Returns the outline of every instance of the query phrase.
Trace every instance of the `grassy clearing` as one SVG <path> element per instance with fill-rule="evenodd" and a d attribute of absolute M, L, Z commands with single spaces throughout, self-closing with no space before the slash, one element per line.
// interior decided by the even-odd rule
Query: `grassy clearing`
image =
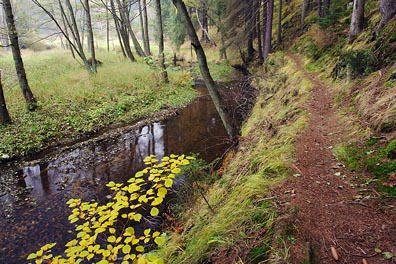
<path fill-rule="evenodd" d="M 223 176 L 210 187 L 208 187 L 205 196 L 214 210 L 214 214 L 202 199 L 198 199 L 189 211 L 185 213 L 182 220 L 184 232 L 182 234 L 172 233 L 166 247 L 160 252 L 165 258 L 168 263 L 201 263 L 207 261 L 221 263 L 235 263 L 239 258 L 246 263 L 257 263 L 261 261 L 271 259 L 274 263 L 287 256 L 287 248 L 277 245 L 287 238 L 274 236 L 277 217 L 269 195 L 271 189 L 287 177 L 290 173 L 289 169 L 293 161 L 295 135 L 305 127 L 306 115 L 302 107 L 309 97 L 309 91 L 312 85 L 304 79 L 303 74 L 295 70 L 295 66 L 292 61 L 280 54 L 276 54 L 269 62 L 267 68 L 272 69 L 266 80 L 258 79 L 256 85 L 260 90 L 260 95 L 251 117 L 243 127 L 240 149 L 227 167 Z"/>
<path fill-rule="evenodd" d="M 195 97 L 196 93 L 191 87 L 192 80 L 189 72 L 179 71 L 170 72 L 170 84 L 161 83 L 159 71 L 141 62 L 133 63 L 125 60 L 119 55 L 100 52 L 98 57 L 103 63 L 96 76 L 90 76 L 68 53 L 57 51 L 49 51 L 40 53 L 24 53 L 24 59 L 29 82 L 34 95 L 38 99 L 39 109 L 33 113 L 28 113 L 18 84 L 11 56 L 0 57 L 0 67 L 3 71 L 3 83 L 7 105 L 14 124 L 0 127 L 0 154 L 6 154 L 11 157 L 29 154 L 61 140 L 79 137 L 86 134 L 93 133 L 106 126 L 127 123 L 150 115 L 161 110 L 163 106 L 179 107 L 189 102 Z"/>

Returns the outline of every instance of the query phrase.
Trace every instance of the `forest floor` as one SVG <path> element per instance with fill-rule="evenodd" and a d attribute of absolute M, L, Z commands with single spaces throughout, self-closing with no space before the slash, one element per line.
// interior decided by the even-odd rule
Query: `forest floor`
<path fill-rule="evenodd" d="M 384 198 L 373 188 L 368 185 L 357 183 L 369 176 L 362 172 L 352 172 L 336 159 L 332 150 L 335 145 L 342 142 L 348 133 L 348 129 L 336 114 L 336 110 L 333 104 L 333 96 L 331 88 L 326 86 L 316 75 L 305 70 L 303 60 L 297 55 L 289 54 L 299 68 L 313 84 L 312 97 L 306 108 L 309 114 L 309 119 L 306 129 L 298 137 L 296 144 L 296 160 L 293 166 L 295 175 L 275 191 L 279 198 L 279 207 L 283 213 L 295 211 L 286 222 L 285 226 L 290 246 L 291 263 L 394 263 L 396 248 L 395 240 L 396 236 L 396 198 Z"/>

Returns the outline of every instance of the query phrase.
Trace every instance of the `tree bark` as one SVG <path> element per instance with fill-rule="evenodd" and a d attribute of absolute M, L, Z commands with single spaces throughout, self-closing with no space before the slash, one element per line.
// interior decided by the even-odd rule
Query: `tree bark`
<path fill-rule="evenodd" d="M 354 0 L 353 6 L 353 10 L 351 20 L 348 43 L 352 43 L 363 29 L 364 19 L 364 10 L 365 0 Z"/>
<path fill-rule="evenodd" d="M 381 20 L 376 30 L 376 33 L 378 37 L 378 35 L 380 31 L 396 14 L 396 0 L 380 0 L 380 4 Z"/>
<path fill-rule="evenodd" d="M 268 11 L 266 23 L 266 34 L 264 46 L 264 60 L 266 60 L 267 59 L 270 52 L 271 52 L 272 32 L 273 13 L 274 9 L 274 0 L 267 0 L 268 2 Z"/>
<path fill-rule="evenodd" d="M 141 29 L 141 37 L 143 41 L 145 50 L 146 53 L 147 51 L 146 52 L 145 37 L 145 31 L 144 27 L 143 14 L 141 0 L 137 0 L 139 12 L 140 15 L 139 16 L 140 23 Z"/>
<path fill-rule="evenodd" d="M 3 0 L 3 6 L 6 17 L 9 38 L 10 38 L 11 45 L 15 67 L 17 73 L 20 86 L 23 94 L 27 103 L 27 107 L 29 111 L 34 111 L 37 107 L 37 102 L 32 93 L 29 86 L 20 50 L 17 30 L 16 28 L 10 0 Z"/>
<path fill-rule="evenodd" d="M 161 0 L 155 0 L 155 7 L 157 23 L 158 36 L 159 54 L 159 63 L 162 70 L 162 80 L 166 82 L 169 82 L 165 64 L 164 47 L 163 31 L 162 22 L 161 4 Z"/>
<path fill-rule="evenodd" d="M 149 34 L 148 27 L 148 20 L 147 5 L 146 0 L 143 0 L 143 13 L 144 31 L 144 39 L 143 37 L 144 43 L 144 47 L 146 55 L 151 55 L 150 46 Z"/>
<path fill-rule="evenodd" d="M 67 44 L 65 45 L 69 48 L 73 58 L 75 59 L 75 54 L 73 48 L 70 44 L 71 43 L 68 43 L 67 39 L 69 39 L 69 33 L 68 28 L 67 26 L 64 12 L 61 12 L 61 14 L 63 26 L 65 29 L 65 34 L 66 42 Z M 58 2 L 60 9 L 62 9 L 60 1 Z"/>
<path fill-rule="evenodd" d="M 9 115 L 9 113 L 7 109 L 5 100 L 2 85 L 2 77 L 1 75 L 2 73 L 0 69 L 0 124 L 2 124 L 2 125 L 11 123 L 11 119 Z"/>
<path fill-rule="evenodd" d="M 279 47 L 282 41 L 282 0 L 279 0 L 278 18 L 278 23 L 277 40 L 277 44 Z"/>
<path fill-rule="evenodd" d="M 91 56 L 91 65 L 90 65 L 92 74 L 97 72 L 97 65 L 95 53 L 94 38 L 91 20 L 91 15 L 90 11 L 89 0 L 85 0 L 84 3 L 85 3 L 84 10 L 85 8 L 86 17 L 86 21 L 88 40 L 88 46 Z"/>
<path fill-rule="evenodd" d="M 181 16 L 187 32 L 189 36 L 191 41 L 191 45 L 194 47 L 202 76 L 207 87 L 212 100 L 230 138 L 233 139 L 237 136 L 234 128 L 228 118 L 226 114 L 221 105 L 221 97 L 217 87 L 214 81 L 211 76 L 207 63 L 206 56 L 195 30 L 188 13 L 186 6 L 182 0 L 172 0 L 173 3 Z"/>

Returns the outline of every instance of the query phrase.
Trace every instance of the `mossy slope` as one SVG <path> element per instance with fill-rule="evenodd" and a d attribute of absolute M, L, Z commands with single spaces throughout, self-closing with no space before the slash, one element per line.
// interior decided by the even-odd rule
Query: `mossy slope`
<path fill-rule="evenodd" d="M 309 92 L 312 86 L 296 68 L 292 61 L 281 53 L 277 53 L 268 61 L 266 79 L 256 79 L 256 85 L 260 92 L 258 99 L 251 116 L 243 128 L 239 150 L 235 155 L 221 178 L 207 191 L 206 196 L 215 213 L 213 213 L 203 201 L 198 200 L 193 208 L 185 214 L 183 221 L 185 231 L 181 234 L 173 233 L 167 245 L 161 252 L 165 256 L 168 263 L 234 263 L 240 258 L 246 263 L 256 263 L 271 257 L 275 263 L 277 257 L 282 258 L 284 254 L 272 251 L 272 245 L 278 243 L 279 237 L 274 237 L 274 227 L 277 220 L 276 213 L 272 206 L 270 190 L 276 186 L 290 174 L 290 167 L 293 161 L 294 144 L 297 134 L 305 127 L 306 115 L 303 106 L 309 97 Z"/>

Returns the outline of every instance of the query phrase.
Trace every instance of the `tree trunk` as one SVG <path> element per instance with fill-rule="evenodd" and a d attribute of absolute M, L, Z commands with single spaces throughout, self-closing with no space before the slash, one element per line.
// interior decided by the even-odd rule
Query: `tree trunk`
<path fill-rule="evenodd" d="M 191 45 L 194 47 L 202 76 L 207 87 L 210 95 L 215 106 L 224 125 L 227 132 L 231 139 L 235 139 L 233 138 L 237 136 L 234 128 L 230 122 L 226 114 L 221 105 L 221 97 L 218 90 L 217 86 L 212 78 L 208 67 L 205 53 L 202 47 L 195 30 L 188 13 L 186 6 L 182 0 L 172 0 L 173 3 L 181 16 L 187 32 L 189 36 L 191 41 Z"/>
<path fill-rule="evenodd" d="M 376 33 L 378 37 L 379 32 L 396 14 L 396 0 L 380 0 L 380 4 L 381 20 L 376 30 Z"/>
<path fill-rule="evenodd" d="M 2 48 L 7 51 L 9 47 L 9 38 L 7 33 L 4 32 L 6 31 L 2 31 L 0 36 L 2 45 L 3 46 Z M 0 12 L 1 18 L 0 22 L 3 28 L 7 28 L 6 16 L 5 15 L 3 8 L 0 8 Z"/>
<path fill-rule="evenodd" d="M 272 33 L 273 12 L 274 10 L 274 0 L 267 0 L 268 2 L 268 11 L 266 23 L 266 37 L 264 45 L 264 60 L 266 60 L 267 59 L 269 54 L 271 51 Z"/>
<path fill-rule="evenodd" d="M 255 5 L 253 4 L 253 0 L 248 0 L 248 4 L 246 6 L 245 15 L 246 13 L 245 30 L 248 34 L 247 39 L 247 61 L 252 61 L 252 60 L 254 56 L 254 45 L 253 47 L 254 35 L 255 15 Z"/>
<path fill-rule="evenodd" d="M 363 29 L 364 19 L 364 10 L 365 0 L 354 0 L 353 6 L 353 10 L 351 20 L 348 43 L 352 43 Z"/>
<path fill-rule="evenodd" d="M 146 55 L 150 55 L 151 54 L 150 47 L 149 33 L 148 28 L 148 22 L 147 5 L 146 0 L 143 0 L 143 9 L 144 27 L 144 39 L 143 37 L 144 43 L 144 47 Z"/>
<path fill-rule="evenodd" d="M 121 47 L 124 55 L 126 54 L 127 57 L 133 62 L 136 60 L 134 56 L 130 47 L 128 35 L 121 21 L 121 25 L 120 26 L 119 20 L 116 14 L 116 8 L 115 10 L 114 0 L 110 0 L 111 10 L 116 28 Z"/>
<path fill-rule="evenodd" d="M 61 14 L 63 26 L 65 28 L 65 32 L 66 36 L 65 35 L 66 41 L 69 37 L 69 33 L 68 28 L 67 26 L 64 12 L 61 12 Z M 75 59 L 75 54 L 73 48 L 68 42 L 67 40 L 67 45 L 70 50 L 71 53 L 73 58 Z M 60 7 L 60 9 L 62 9 L 60 1 L 58 3 Z"/>
<path fill-rule="evenodd" d="M 308 1 L 310 0 L 303 0 L 302 6 L 301 19 L 301 29 L 304 25 L 305 19 L 308 7 Z"/>
<path fill-rule="evenodd" d="M 145 50 L 146 53 L 147 51 L 146 52 L 145 36 L 145 31 L 144 27 L 143 14 L 141 0 L 137 0 L 139 12 L 140 15 L 139 16 L 140 23 L 141 29 L 141 37 L 143 41 Z"/>
<path fill-rule="evenodd" d="M 23 94 L 27 103 L 27 107 L 29 111 L 34 111 L 37 107 L 37 102 L 33 95 L 31 91 L 28 83 L 20 50 L 18 36 L 13 14 L 10 0 L 3 0 L 3 6 L 6 17 L 8 33 L 10 39 L 13 56 L 15 66 L 18 77 L 19 83 Z"/>
<path fill-rule="evenodd" d="M 155 7 L 157 23 L 158 36 L 159 54 L 159 63 L 162 70 L 162 80 L 166 82 L 169 82 L 165 64 L 164 47 L 163 30 L 162 23 L 161 4 L 161 0 L 155 0 Z"/>
<path fill-rule="evenodd" d="M 199 1 L 200 9 L 201 21 L 203 21 L 200 23 L 202 31 L 201 36 L 201 42 L 205 42 L 206 43 L 210 42 L 210 39 L 208 35 L 208 22 L 207 5 L 207 0 L 201 0 Z M 198 18 L 199 20 L 199 15 Z"/>
<path fill-rule="evenodd" d="M 107 48 L 107 52 L 110 52 L 110 22 L 108 6 L 108 0 L 106 0 L 106 38 Z"/>
<path fill-rule="evenodd" d="M 256 2 L 258 3 L 257 4 L 256 11 L 257 9 L 256 26 L 257 32 L 258 50 L 258 56 L 259 64 L 261 64 L 264 62 L 263 51 L 262 43 L 261 26 L 261 18 L 260 14 L 261 0 L 260 0 Z"/>
<path fill-rule="evenodd" d="M 10 117 L 7 109 L 5 100 L 2 85 L 2 81 L 1 70 L 0 72 L 0 124 L 4 125 L 5 124 L 11 123 L 11 119 Z"/>
<path fill-rule="evenodd" d="M 84 2 L 85 4 L 84 9 L 85 7 L 86 17 L 86 21 L 88 40 L 88 46 L 91 56 L 91 71 L 92 73 L 96 73 L 97 71 L 97 66 L 95 53 L 94 38 L 91 20 L 91 16 L 89 4 L 89 0 L 85 0 Z"/>
<path fill-rule="evenodd" d="M 121 26 L 122 26 L 126 27 L 132 39 L 135 49 L 137 53 L 140 57 L 145 57 L 146 55 L 142 49 L 132 29 L 130 22 L 127 17 L 125 8 L 123 4 L 120 0 L 117 0 L 117 2 L 121 19 Z M 125 41 L 124 44 L 126 44 Z"/>
<path fill-rule="evenodd" d="M 322 8 L 322 0 L 318 0 L 318 17 L 323 17 Z"/>
<path fill-rule="evenodd" d="M 282 41 L 282 0 L 279 0 L 278 18 L 278 23 L 277 40 L 277 45 L 280 46 Z"/>
<path fill-rule="evenodd" d="M 263 2 L 263 21 L 262 34 L 262 38 L 263 52 L 264 54 L 264 48 L 266 41 L 266 24 L 268 12 L 268 0 L 262 0 Z M 264 56 L 263 54 L 263 58 L 264 60 Z"/>
<path fill-rule="evenodd" d="M 81 40 L 77 24 L 74 11 L 72 6 L 70 2 L 70 0 L 66 0 L 65 2 L 70 14 L 71 25 L 69 27 L 72 32 L 77 48 L 79 52 L 79 55 L 83 62 L 85 67 L 89 73 L 93 73 L 91 71 L 91 67 L 89 64 L 84 52 L 82 39 Z"/>

